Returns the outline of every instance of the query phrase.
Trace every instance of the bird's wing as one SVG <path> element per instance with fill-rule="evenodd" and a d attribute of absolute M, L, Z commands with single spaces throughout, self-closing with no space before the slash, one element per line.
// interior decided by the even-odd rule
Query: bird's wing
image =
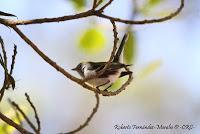
<path fill-rule="evenodd" d="M 122 73 L 121 71 L 120 77 L 123 77 L 127 75 L 132 74 L 132 71 L 123 71 Z"/>
<path fill-rule="evenodd" d="M 105 66 L 107 62 L 91 62 L 92 66 L 90 69 L 90 70 L 94 70 L 98 71 L 102 70 Z M 111 65 L 106 69 L 109 70 L 114 70 L 126 67 L 126 66 L 130 66 L 128 65 L 127 65 L 117 62 L 112 62 Z"/>

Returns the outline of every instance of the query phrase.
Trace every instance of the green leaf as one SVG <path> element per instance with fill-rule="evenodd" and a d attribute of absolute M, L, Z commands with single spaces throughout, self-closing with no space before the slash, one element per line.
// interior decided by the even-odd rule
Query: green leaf
<path fill-rule="evenodd" d="M 149 6 L 155 6 L 159 4 L 162 0 L 149 0 L 148 3 Z"/>
<path fill-rule="evenodd" d="M 100 29 L 96 28 L 91 28 L 89 29 L 84 32 L 83 33 L 80 38 L 79 43 L 79 47 L 82 51 L 87 53 L 88 54 L 92 54 L 100 52 L 104 48 L 106 39 L 104 34 Z"/>
<path fill-rule="evenodd" d="M 165 0 L 148 0 L 140 10 L 144 15 L 147 15 L 151 12 L 149 11 L 153 9 L 152 8 L 156 7 L 158 5 Z"/>
<path fill-rule="evenodd" d="M 113 92 L 119 89 L 121 85 L 122 82 L 121 79 L 119 79 L 107 90 Z"/>
<path fill-rule="evenodd" d="M 85 1 L 87 0 L 71 0 L 71 1 L 77 10 L 81 9 L 85 7 L 87 2 Z"/>
<path fill-rule="evenodd" d="M 163 63 L 159 60 L 155 60 L 157 61 L 154 61 L 150 63 L 139 73 L 139 77 L 142 78 L 146 77 L 154 72 L 159 68 L 160 68 L 160 67 L 162 64 Z"/>
<path fill-rule="evenodd" d="M 135 33 L 133 32 L 129 32 L 129 36 L 127 42 L 124 47 L 124 51 L 123 56 L 125 63 L 129 64 L 133 63 L 134 59 L 135 59 L 136 49 L 136 42 Z"/>

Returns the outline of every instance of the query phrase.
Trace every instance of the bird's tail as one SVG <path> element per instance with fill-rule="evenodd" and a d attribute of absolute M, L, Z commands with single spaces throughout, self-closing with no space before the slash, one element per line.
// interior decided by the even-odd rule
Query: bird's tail
<path fill-rule="evenodd" d="M 122 52 L 123 49 L 128 37 L 128 36 L 127 32 L 123 37 L 123 38 L 117 51 L 114 57 L 113 62 L 118 62 L 120 60 L 120 56 Z"/>

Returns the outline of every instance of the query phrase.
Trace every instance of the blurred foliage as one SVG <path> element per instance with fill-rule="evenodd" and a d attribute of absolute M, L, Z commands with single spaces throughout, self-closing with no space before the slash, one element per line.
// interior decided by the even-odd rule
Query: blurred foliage
<path fill-rule="evenodd" d="M 128 39 L 124 47 L 123 60 L 124 58 L 125 63 L 129 64 L 133 63 L 135 59 L 136 49 L 136 42 L 135 33 L 130 31 L 128 34 L 129 34 L 129 35 Z"/>
<path fill-rule="evenodd" d="M 113 92 L 117 90 L 121 87 L 122 81 L 123 80 L 119 79 L 108 89 L 108 91 L 112 91 Z"/>
<path fill-rule="evenodd" d="M 150 13 L 150 9 L 151 10 L 155 7 L 156 7 L 165 0 L 147 0 L 146 2 L 140 10 L 140 12 L 144 14 L 144 15 L 148 15 Z"/>
<path fill-rule="evenodd" d="M 155 71 L 162 65 L 162 61 L 161 60 L 157 60 L 155 61 L 154 61 L 150 63 L 143 69 L 141 71 L 139 74 L 139 77 L 142 78 L 146 77 Z"/>
<path fill-rule="evenodd" d="M 73 5 L 76 10 L 80 10 L 86 7 L 87 5 L 87 3 L 93 4 L 93 0 L 70 0 L 70 1 Z M 97 4 L 99 1 L 101 5 L 105 0 L 97 0 Z"/>
<path fill-rule="evenodd" d="M 0 121 L 0 134 L 4 134 L 6 133 L 10 134 L 15 132 L 16 130 L 15 128 L 2 121 Z M 21 121 L 21 122 L 19 122 L 18 117 L 17 117 L 15 112 L 14 110 L 10 108 L 10 109 L 5 112 L 5 115 L 11 119 L 13 120 L 11 121 L 13 121 L 18 124 L 19 124 L 23 121 L 24 121 L 24 117 L 20 114 L 19 113 L 19 117 Z M 28 113 L 28 109 L 26 107 L 22 106 L 19 107 L 26 113 Z"/>
<path fill-rule="evenodd" d="M 93 54 L 99 52 L 104 48 L 106 40 L 106 38 L 102 30 L 96 27 L 92 28 L 87 29 L 85 32 L 82 33 L 82 34 L 79 41 L 79 48 L 83 51 L 87 53 L 85 54 Z"/>
<path fill-rule="evenodd" d="M 85 7 L 87 3 L 87 1 L 85 0 L 70 0 L 73 4 L 76 10 L 79 10 Z"/>

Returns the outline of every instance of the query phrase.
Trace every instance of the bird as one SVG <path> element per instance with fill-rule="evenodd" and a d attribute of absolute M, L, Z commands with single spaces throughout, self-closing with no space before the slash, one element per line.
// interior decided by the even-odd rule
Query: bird
<path fill-rule="evenodd" d="M 124 68 L 131 66 L 120 62 L 120 60 L 121 54 L 128 37 L 128 36 L 127 32 L 123 37 L 119 47 L 109 67 L 99 76 L 89 80 L 86 82 L 99 90 L 100 90 L 100 87 L 108 85 L 107 86 L 107 87 L 102 90 L 107 91 L 118 79 L 127 75 L 132 74 L 132 71 L 126 71 L 128 70 L 122 71 L 123 67 Z M 108 62 L 98 62 L 89 61 L 85 62 L 82 62 L 80 63 L 74 68 L 71 70 L 75 71 L 84 79 L 90 78 L 97 75 L 98 72 L 104 68 L 107 63 Z"/>

